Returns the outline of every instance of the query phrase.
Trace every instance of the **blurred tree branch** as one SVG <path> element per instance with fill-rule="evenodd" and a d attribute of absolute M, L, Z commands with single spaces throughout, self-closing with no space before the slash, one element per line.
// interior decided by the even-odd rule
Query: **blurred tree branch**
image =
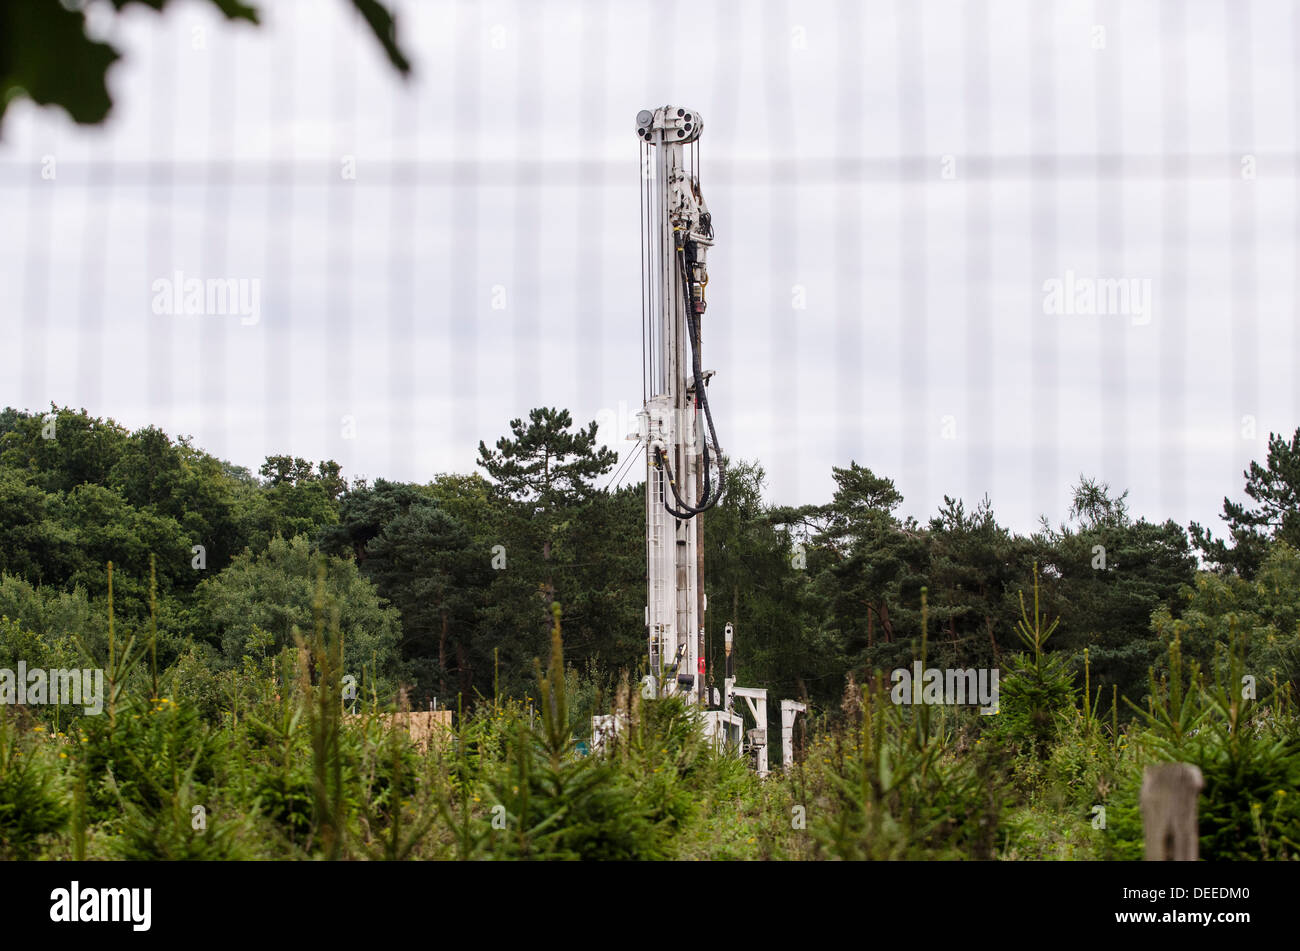
<path fill-rule="evenodd" d="M 85 0 L 65 3 L 60 0 L 25 0 L 0 5 L 0 132 L 8 104 L 24 96 L 41 105 L 62 107 L 78 124 L 99 124 L 108 117 L 113 104 L 106 82 L 107 71 L 123 54 L 112 45 L 92 38 L 86 34 Z M 412 66 L 398 43 L 395 18 L 387 6 L 377 0 L 348 0 L 380 43 L 390 63 L 405 78 Z M 237 0 L 208 0 L 228 20 L 241 20 L 260 25 L 258 9 Z M 162 12 L 170 0 L 106 0 L 117 14 L 133 4 Z"/>

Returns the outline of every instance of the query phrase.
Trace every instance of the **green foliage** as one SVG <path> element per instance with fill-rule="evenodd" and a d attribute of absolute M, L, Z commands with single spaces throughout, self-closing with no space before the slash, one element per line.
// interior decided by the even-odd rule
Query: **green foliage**
<path fill-rule="evenodd" d="M 1054 620 L 1045 627 L 1040 605 L 1038 572 L 1035 564 L 1033 616 L 1028 615 L 1022 591 L 1020 598 L 1021 616 L 1015 632 L 1029 651 L 1017 654 L 1009 663 L 1009 673 L 1000 683 L 999 707 L 994 734 L 1034 757 L 1041 757 L 1055 735 L 1057 716 L 1073 703 L 1075 690 L 1067 656 L 1045 654 L 1046 643 L 1057 628 L 1058 621 Z"/>
<path fill-rule="evenodd" d="M 574 433 L 567 432 L 574 422 L 567 410 L 539 408 L 530 411 L 527 425 L 520 419 L 511 420 L 510 426 L 513 438 L 501 437 L 491 451 L 480 441 L 478 465 L 484 468 L 504 496 L 529 505 L 540 512 L 549 514 L 559 506 L 572 504 L 588 497 L 592 491 L 592 481 L 610 470 L 617 460 L 617 454 L 607 448 L 596 448 L 597 425 L 595 421 Z"/>
<path fill-rule="evenodd" d="M 528 421 L 511 420 L 511 435 L 499 438 L 493 450 L 480 441 L 478 462 L 493 482 L 491 502 L 444 481 L 432 487 L 435 495 L 478 512 L 496 508 L 490 531 L 477 530 L 483 559 L 503 551 L 508 566 L 494 575 L 480 611 L 479 640 L 499 648 L 499 669 L 507 672 L 506 689 L 521 692 L 528 688 L 523 676 L 530 659 L 546 651 L 550 604 L 558 599 L 571 606 L 569 642 L 581 645 L 587 657 L 603 652 L 612 659 L 629 656 L 619 627 L 640 615 L 629 609 L 630 592 L 644 586 L 644 560 L 636 557 L 635 534 L 644 530 L 632 507 L 634 493 L 608 495 L 597 490 L 595 481 L 614 467 L 618 454 L 597 444 L 597 423 L 569 432 L 574 423 L 567 410 L 537 408 L 529 412 Z M 479 649 L 479 670 L 485 669 L 486 651 Z"/>
<path fill-rule="evenodd" d="M 1300 602 L 1295 595 L 1300 589 L 1300 552 L 1283 541 L 1271 544 L 1251 581 L 1233 574 L 1200 573 L 1192 584 L 1182 587 L 1176 611 L 1162 605 L 1154 612 L 1151 622 L 1153 631 L 1166 641 L 1177 638 L 1196 658 L 1211 659 L 1216 644 L 1227 644 L 1240 637 L 1247 647 L 1246 666 L 1259 680 L 1300 687 Z"/>
<path fill-rule="evenodd" d="M 393 696 L 401 673 L 399 647 L 401 628 L 398 611 L 382 602 L 373 585 L 359 574 L 355 562 L 334 557 L 318 561 L 304 535 L 288 540 L 276 537 L 262 554 L 243 553 L 224 572 L 200 585 L 199 602 L 215 644 L 219 644 L 222 667 L 237 667 L 249 652 L 273 653 L 293 643 L 293 629 L 312 630 L 318 564 L 324 564 L 324 592 L 329 604 L 339 610 L 338 622 L 343 644 L 343 671 L 354 676 L 367 692 L 372 686 L 387 700 Z M 259 630 L 271 634 L 269 644 L 256 635 Z"/>
<path fill-rule="evenodd" d="M 435 500 L 418 486 L 376 479 L 373 486 L 360 482 L 342 496 L 339 507 L 337 523 L 326 525 L 320 532 L 320 548 L 330 554 L 344 556 L 352 555 L 362 566 L 368 557 L 368 544 L 378 537 L 385 527 L 397 517 L 408 514 L 414 508 L 436 505 Z"/>
<path fill-rule="evenodd" d="M 920 636 L 919 598 L 926 558 L 925 542 L 918 527 L 913 520 L 900 521 L 893 513 L 903 500 L 891 481 L 851 462 L 849 469 L 832 468 L 837 487 L 832 503 L 821 513 L 823 525 L 813 542 L 830 553 L 831 563 L 817 582 L 817 591 L 827 603 L 835 638 L 841 642 L 853 669 L 870 670 L 876 666 L 893 667 L 912 655 L 915 640 Z"/>
<path fill-rule="evenodd" d="M 1231 737 L 1219 726 L 1206 741 L 1197 744 L 1191 760 L 1200 768 L 1204 782 L 1199 817 L 1201 858 L 1208 860 L 1300 859 L 1300 750 L 1294 738 L 1285 739 L 1255 723 L 1246 726 L 1238 737 Z"/>
<path fill-rule="evenodd" d="M 10 415 L 0 439 L 0 464 L 27 477 L 46 494 L 63 495 L 84 484 L 113 487 L 109 476 L 120 460 L 129 438 L 129 432 L 113 420 L 91 417 L 84 409 L 78 412 L 52 404 L 48 413 L 41 415 L 15 412 Z"/>
<path fill-rule="evenodd" d="M 69 641 L 62 638 L 39 634 L 25 625 L 4 615 L 0 615 L 0 669 L 16 670 L 19 663 L 24 663 L 28 669 L 45 668 L 65 668 L 74 666 L 73 661 L 77 659 Z"/>
<path fill-rule="evenodd" d="M 1221 571 L 1252 579 L 1266 555 L 1270 540 L 1282 541 L 1293 547 L 1300 547 L 1300 427 L 1289 440 L 1282 434 L 1269 433 L 1267 460 L 1265 466 L 1253 461 L 1244 473 L 1246 494 L 1258 504 L 1253 509 L 1224 497 L 1222 518 L 1227 523 L 1232 546 L 1226 540 L 1214 538 L 1212 532 L 1196 523 L 1190 525 L 1193 540 L 1209 562 Z"/>
<path fill-rule="evenodd" d="M 44 752 L 51 747 L 62 749 L 67 745 L 63 736 L 51 736 L 43 726 L 28 727 L 25 736 L 23 724 L 0 705 L 0 860 L 31 859 L 39 855 L 43 839 L 62 830 L 70 815 L 62 777 Z"/>
<path fill-rule="evenodd" d="M 730 461 L 725 498 L 705 519 L 707 678 L 717 687 L 724 667 L 721 625 L 736 624 L 740 677 L 812 706 L 797 767 L 761 780 L 737 757 L 706 742 L 696 710 L 676 697 L 641 699 L 633 689 L 644 659 L 644 486 L 596 487 L 612 456 L 559 410 L 536 410 L 480 460 L 490 476 L 441 474 L 427 484 L 345 482 L 337 463 L 270 455 L 257 476 L 149 427 L 137 431 L 52 405 L 53 418 L 0 411 L 0 667 L 103 667 L 109 697 L 102 717 L 56 705 L 1 710 L 0 855 L 27 858 L 647 859 L 914 858 L 1141 858 L 1139 791 L 1145 766 L 1173 759 L 1202 768 L 1202 856 L 1213 859 L 1297 857 L 1297 661 L 1300 656 L 1300 556 L 1288 539 L 1287 445 L 1256 475 L 1269 515 L 1252 572 L 1196 572 L 1182 528 L 1132 519 L 1125 494 L 1084 478 L 1075 489 L 1069 524 L 1024 538 L 999 525 L 987 498 L 972 508 L 949 496 L 926 525 L 896 514 L 902 499 L 892 481 L 855 464 L 834 471 L 837 492 L 828 504 L 778 508 L 764 503 L 761 466 Z M 878 678 L 863 694 L 851 680 L 919 657 L 937 666 L 1002 668 L 999 715 L 889 703 Z M 456 713 L 450 730 L 416 746 L 409 737 L 405 710 L 427 711 L 433 700 Z M 616 709 L 620 731 L 602 752 L 585 755 L 592 717 Z M 359 695 L 343 702 L 343 677 L 356 676 Z M 1034 608 L 1019 586 L 1033 570 Z M 564 601 L 564 646 L 552 605 Z M 1013 630 L 1024 649 L 1007 657 Z"/>
<path fill-rule="evenodd" d="M 64 109 L 76 123 L 95 124 L 105 121 L 113 103 L 106 84 L 107 69 L 122 56 L 113 44 L 92 38 L 86 31 L 84 11 L 53 0 L 33 0 L 29 2 L 6 4 L 0 9 L 0 121 L 10 100 L 23 95 L 42 105 L 56 105 Z M 404 76 L 412 68 L 398 42 L 395 19 L 388 7 L 376 0 L 350 0 L 383 50 L 392 66 Z M 210 0 L 212 6 L 228 19 L 260 24 L 257 8 L 236 0 Z M 131 5 L 163 11 L 168 0 L 112 0 L 112 8 L 119 11 Z"/>
<path fill-rule="evenodd" d="M 104 620 L 81 587 L 75 587 L 69 592 L 46 586 L 34 586 L 19 576 L 0 575 L 0 616 L 10 618 L 51 645 L 60 645 L 60 650 L 66 652 L 73 639 L 79 637 L 92 643 L 99 643 L 106 631 Z M 16 652 L 10 655 L 15 662 L 20 655 Z"/>
<path fill-rule="evenodd" d="M 1021 554 L 1011 533 L 997 523 L 991 503 L 987 496 L 968 513 L 962 501 L 946 497 L 938 515 L 930 520 L 929 535 L 930 548 L 927 590 L 934 593 L 928 606 L 939 627 L 934 643 L 934 659 L 951 666 L 995 666 L 1000 662 L 1003 649 L 997 638 L 1020 620 L 1008 610 L 1009 599 L 1004 596 L 1020 578 Z"/>
<path fill-rule="evenodd" d="M 342 707 L 344 667 L 344 644 L 339 619 L 340 605 L 336 602 L 329 604 L 330 622 L 326 634 L 326 562 L 321 559 L 316 562 L 317 569 L 312 603 L 313 631 L 310 641 L 304 640 L 295 624 L 292 631 L 299 652 L 299 692 L 304 699 L 306 725 L 311 743 L 313 778 L 313 832 L 320 840 L 322 850 L 331 860 L 342 857 L 347 845 L 347 819 L 348 803 L 343 781 L 344 757 L 342 746 Z M 312 667 L 316 667 L 318 682 L 312 683 Z"/>
<path fill-rule="evenodd" d="M 492 572 L 483 551 L 474 545 L 466 528 L 446 512 L 431 505 L 414 506 L 390 519 L 366 547 L 365 572 L 379 590 L 400 612 L 403 622 L 403 652 L 407 658 L 437 658 L 437 668 L 416 685 L 419 694 L 450 695 L 448 672 L 456 672 L 461 693 L 470 694 L 472 637 L 476 614 Z"/>
<path fill-rule="evenodd" d="M 820 855 L 842 859 L 977 859 L 993 857 L 1006 803 L 996 751 L 969 746 L 956 722 L 926 706 L 908 707 L 892 703 L 882 677 L 878 676 L 858 696 L 856 685 L 850 683 L 845 705 L 852 715 L 843 729 L 831 734 L 821 751 L 824 769 L 815 768 L 809 791 L 812 833 Z"/>
<path fill-rule="evenodd" d="M 531 730 L 520 717 L 514 720 L 504 766 L 492 783 L 497 803 L 504 808 L 505 827 L 493 841 L 493 858 L 554 859 L 607 859 L 628 860 L 664 858 L 663 837 L 652 821 L 650 811 L 639 804 L 636 787 L 611 762 L 599 757 L 579 756 L 569 723 L 567 690 L 560 630 L 560 606 L 555 604 L 550 662 L 544 675 L 538 672 L 541 715 L 540 730 Z"/>
<path fill-rule="evenodd" d="M 817 515 L 804 511 L 774 509 L 764 503 L 765 473 L 760 465 L 746 460 L 725 460 L 726 487 L 720 503 L 705 516 L 705 588 L 710 594 L 710 610 L 705 613 L 708 685 L 720 690 L 726 667 L 724 633 L 725 623 L 732 622 L 738 634 L 735 658 L 743 667 L 747 681 L 768 685 L 771 696 L 806 697 L 830 685 L 836 690 L 845 666 L 844 652 L 836 636 L 824 628 L 814 610 L 812 584 L 824 554 L 808 550 L 810 527 Z M 637 657 L 644 653 L 644 643 L 636 642 Z M 624 665 L 636 671 L 636 664 Z"/>
<path fill-rule="evenodd" d="M 1170 520 L 1160 525 L 1130 518 L 1125 493 L 1113 498 L 1109 486 L 1084 478 L 1075 486 L 1070 514 L 1072 523 L 1053 530 L 1047 527 L 1034 539 L 1038 560 L 1053 580 L 1044 590 L 1044 600 L 1061 624 L 1053 649 L 1081 656 L 1085 649 L 1089 651 L 1093 682 L 1106 688 L 1116 684 L 1121 692 L 1138 698 L 1145 685 L 1147 667 L 1158 660 L 1163 648 L 1160 640 L 1150 633 L 1151 612 L 1176 605 L 1181 588 L 1193 581 L 1196 567 L 1185 531 Z"/>
<path fill-rule="evenodd" d="M 1293 713 L 1277 703 L 1280 692 L 1269 706 L 1261 706 L 1243 686 L 1244 650 L 1236 637 L 1225 646 L 1216 665 L 1214 682 L 1208 684 L 1195 663 L 1184 665 L 1177 637 L 1170 644 L 1168 677 L 1152 686 L 1149 709 L 1141 711 L 1149 729 L 1137 741 L 1158 761 L 1181 761 L 1198 766 L 1204 782 L 1198 805 L 1201 859 L 1212 860 L 1300 859 L 1300 803 L 1293 794 L 1300 780 L 1300 750 Z M 1141 858 L 1140 771 L 1130 772 L 1111 815 L 1119 821 L 1111 850 L 1113 858 Z"/>
<path fill-rule="evenodd" d="M 1190 761 L 1199 766 L 1205 783 L 1199 815 L 1202 856 L 1208 859 L 1300 859 L 1300 804 L 1293 792 L 1300 787 L 1300 739 L 1293 731 L 1279 730 L 1274 711 L 1261 708 L 1249 689 L 1244 688 L 1245 654 L 1239 639 L 1233 636 L 1218 659 L 1213 684 L 1198 684 L 1199 701 L 1204 710 L 1201 729 L 1196 732 Z"/>
<path fill-rule="evenodd" d="M 117 835 L 111 845 L 114 856 L 130 860 L 233 860 L 259 857 L 252 828 L 235 809 L 223 809 L 217 793 L 216 768 L 223 757 L 222 736 L 213 733 L 190 707 L 179 706 L 166 696 L 151 705 L 127 708 L 141 710 L 119 718 L 117 726 L 87 749 L 87 768 L 105 775 L 104 786 L 97 790 L 99 800 L 111 796 L 121 813 L 111 821 Z M 196 809 L 202 813 L 203 829 L 196 828 Z M 207 828 L 209 811 L 212 816 L 211 829 Z M 99 762 L 99 755 L 106 754 L 106 762 Z"/>

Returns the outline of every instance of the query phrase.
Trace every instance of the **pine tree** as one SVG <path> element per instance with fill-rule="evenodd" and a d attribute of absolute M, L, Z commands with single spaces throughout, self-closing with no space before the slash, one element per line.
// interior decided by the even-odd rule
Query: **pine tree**
<path fill-rule="evenodd" d="M 568 410 L 537 408 L 530 411 L 528 424 L 517 418 L 509 423 L 514 438 L 501 437 L 491 451 L 480 441 L 478 462 L 495 482 L 499 495 L 516 503 L 521 514 L 540 529 L 544 561 L 548 562 L 544 596 L 547 604 L 554 600 L 555 592 L 550 562 L 561 513 L 588 500 L 595 491 L 594 480 L 611 469 L 617 461 L 617 453 L 596 444 L 597 424 L 594 420 L 586 429 L 569 432 L 573 422 Z"/>
<path fill-rule="evenodd" d="M 1249 580 L 1254 577 L 1264 559 L 1269 539 L 1282 540 L 1294 547 L 1300 547 L 1300 427 L 1289 440 L 1279 434 L 1270 433 L 1266 467 L 1253 461 L 1244 473 L 1246 494 L 1258 504 L 1254 509 L 1224 498 L 1222 519 L 1228 524 L 1232 547 L 1223 539 L 1214 539 L 1210 531 L 1195 523 L 1190 524 L 1191 536 L 1208 561 L 1223 571 L 1232 571 Z"/>
<path fill-rule="evenodd" d="M 576 504 L 586 499 L 594 490 L 592 481 L 610 470 L 617 461 L 617 452 L 596 446 L 597 423 L 593 421 L 589 426 L 574 433 L 568 431 L 573 422 L 568 410 L 537 408 L 530 411 L 528 426 L 519 418 L 510 421 L 513 438 L 501 437 L 491 451 L 480 441 L 478 462 L 498 485 L 498 490 L 505 496 L 530 506 L 538 513 L 548 513 L 558 507 Z"/>

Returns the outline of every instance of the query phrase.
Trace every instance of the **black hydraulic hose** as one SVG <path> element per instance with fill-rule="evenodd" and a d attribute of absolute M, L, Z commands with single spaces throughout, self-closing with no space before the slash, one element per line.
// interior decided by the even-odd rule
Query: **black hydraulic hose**
<path fill-rule="evenodd" d="M 677 488 L 669 462 L 662 450 L 656 450 L 657 461 L 661 469 L 660 478 L 667 477 L 669 486 L 673 495 L 682 509 L 675 509 L 665 498 L 664 507 L 671 515 L 680 520 L 687 520 L 702 512 L 705 508 L 698 508 L 689 506 L 682 500 Z"/>
<path fill-rule="evenodd" d="M 678 519 L 688 519 L 715 506 L 722 496 L 725 486 L 725 464 L 719 447 L 703 376 L 699 344 L 701 335 L 699 315 L 694 311 L 694 301 L 691 294 L 687 252 L 690 243 L 687 237 L 679 250 L 683 290 L 691 349 L 696 397 L 704 412 L 709 437 L 702 439 L 702 462 L 704 469 L 703 499 L 695 507 L 685 503 L 678 491 L 671 467 L 662 450 L 656 450 L 657 460 L 667 476 L 672 494 L 679 508 L 674 509 L 665 498 L 664 504 L 667 511 Z M 711 485 L 709 447 L 710 439 L 717 457 L 718 483 L 716 493 Z"/>
<path fill-rule="evenodd" d="M 700 504 L 701 509 L 712 508 L 721 498 L 725 489 L 725 466 L 717 438 L 701 364 L 700 345 L 702 341 L 701 315 L 694 310 L 694 302 L 690 292 L 689 266 L 694 264 L 693 244 L 688 239 L 683 244 L 682 260 L 683 286 L 692 339 L 693 363 L 697 398 L 704 413 L 708 429 L 708 438 L 702 439 L 704 474 L 704 500 Z M 710 439 L 717 458 L 719 480 L 717 490 L 710 500 L 709 475 L 709 445 Z M 692 252 L 688 258 L 687 253 L 688 249 Z"/>

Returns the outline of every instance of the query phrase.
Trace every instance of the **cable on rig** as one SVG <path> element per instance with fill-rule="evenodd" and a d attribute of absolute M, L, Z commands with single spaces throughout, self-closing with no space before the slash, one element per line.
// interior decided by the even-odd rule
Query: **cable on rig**
<path fill-rule="evenodd" d="M 666 368 L 655 359 L 664 334 L 662 323 L 655 318 L 666 309 L 667 301 L 660 299 L 660 283 L 651 277 L 656 261 L 670 267 L 668 255 L 676 252 L 681 273 L 681 287 L 687 322 L 687 332 L 692 354 L 692 366 L 697 416 L 702 409 L 708 433 L 701 441 L 703 472 L 702 498 L 694 505 L 687 504 L 679 491 L 671 465 L 663 448 L 655 447 L 652 454 L 664 507 L 676 519 L 687 520 L 715 506 L 725 492 L 725 463 L 718 443 L 701 364 L 701 316 L 705 308 L 704 292 L 708 279 L 704 272 L 693 293 L 691 276 L 696 263 L 696 245 L 688 228 L 674 227 L 672 244 L 665 247 L 662 232 L 652 223 L 667 212 L 664 196 L 654 189 L 650 168 L 650 141 L 646 136 L 639 144 L 641 188 L 643 398 L 658 391 Z M 714 237 L 710 213 L 701 210 L 697 226 L 700 234 L 707 238 Z M 694 162 L 688 170 L 689 182 L 696 199 L 700 200 L 697 150 Z M 669 499 L 663 485 L 665 477 L 676 507 Z M 713 466 L 717 467 L 717 485 L 713 483 Z"/>
<path fill-rule="evenodd" d="M 725 487 L 725 461 L 718 443 L 702 369 L 700 348 L 701 336 L 700 317 L 704 309 L 703 286 L 698 302 L 691 290 L 690 273 L 695 260 L 694 245 L 688 234 L 677 249 L 682 280 L 682 286 L 692 358 L 692 364 L 697 413 L 702 409 L 709 433 L 702 441 L 703 487 L 702 497 L 697 505 L 691 506 L 681 498 L 668 458 L 661 448 L 656 449 L 656 460 L 661 472 L 661 478 L 665 477 L 678 508 L 674 508 L 664 496 L 664 508 L 677 519 L 687 520 L 712 508 L 722 499 Z M 710 442 L 712 447 L 718 474 L 716 486 L 711 483 Z M 701 218 L 701 228 L 706 235 L 711 237 L 712 231 L 711 221 L 707 215 Z"/>

